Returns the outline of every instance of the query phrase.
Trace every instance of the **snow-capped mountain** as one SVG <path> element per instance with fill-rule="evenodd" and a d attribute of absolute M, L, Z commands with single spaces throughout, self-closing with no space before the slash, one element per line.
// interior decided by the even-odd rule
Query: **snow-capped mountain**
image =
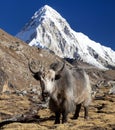
<path fill-rule="evenodd" d="M 115 51 L 114 51 L 110 48 L 103 46 L 99 43 L 97 43 L 89 38 L 87 36 L 80 32 L 76 32 L 73 30 L 71 28 L 65 19 L 56 11 L 47 5 L 45 5 L 45 6 L 41 8 L 36 12 L 35 13 L 30 20 L 16 36 L 17 37 L 26 42 L 31 46 L 37 46 L 43 48 L 47 48 L 55 52 L 55 54 L 61 57 L 67 58 L 71 58 L 81 60 L 85 62 L 89 63 L 99 68 L 104 68 L 115 67 Z"/>

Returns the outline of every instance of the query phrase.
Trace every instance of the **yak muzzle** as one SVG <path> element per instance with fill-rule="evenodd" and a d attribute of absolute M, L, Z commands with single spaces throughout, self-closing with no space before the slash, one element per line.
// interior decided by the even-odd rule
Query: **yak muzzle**
<path fill-rule="evenodd" d="M 50 96 L 48 92 L 42 92 L 42 97 L 44 102 L 47 102 L 49 98 L 49 96 Z"/>

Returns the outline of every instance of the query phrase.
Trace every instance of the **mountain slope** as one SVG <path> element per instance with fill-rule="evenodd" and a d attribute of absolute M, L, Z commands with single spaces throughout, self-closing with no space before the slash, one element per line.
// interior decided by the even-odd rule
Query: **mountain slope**
<path fill-rule="evenodd" d="M 53 54 L 49 53 L 49 51 L 36 48 L 37 47 L 31 47 L 25 43 L 18 39 L 10 35 L 4 31 L 0 29 L 0 77 L 0 94 L 2 90 L 3 92 L 3 81 L 7 83 L 7 82 L 11 84 L 9 88 L 12 88 L 13 90 L 24 91 L 26 91 L 25 90 L 29 92 L 34 88 L 40 89 L 39 82 L 34 79 L 36 78 L 33 77 L 28 65 L 30 65 L 29 64 L 31 60 L 42 64 L 42 66 L 47 68 L 47 65 L 49 68 L 49 65 L 53 62 L 54 62 L 59 58 Z M 39 66 L 39 64 L 34 64 L 37 66 L 34 68 L 38 68 Z M 50 57 L 51 61 L 47 60 L 47 58 L 49 59 Z"/>
<path fill-rule="evenodd" d="M 71 58 L 83 61 L 91 64 L 97 67 L 102 69 L 107 68 L 115 67 L 115 52 L 110 48 L 103 46 L 99 43 L 97 43 L 90 39 L 85 35 L 82 33 L 73 31 L 65 19 L 57 12 L 53 9 L 47 5 L 45 5 L 45 6 L 38 10 L 33 16 L 30 20 L 24 27 L 16 36 L 17 37 L 28 43 L 31 46 L 37 46 L 41 48 L 48 48 L 53 51 L 55 52 L 55 54 L 61 57 L 67 58 Z"/>

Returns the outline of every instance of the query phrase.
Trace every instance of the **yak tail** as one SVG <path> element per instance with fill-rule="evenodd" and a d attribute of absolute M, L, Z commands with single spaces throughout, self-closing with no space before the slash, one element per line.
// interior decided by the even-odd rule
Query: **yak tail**
<path fill-rule="evenodd" d="M 86 83 L 86 87 L 88 95 L 87 99 L 84 103 L 84 107 L 85 106 L 91 105 L 90 104 L 92 100 L 92 91 L 89 77 L 87 73 L 85 71 L 84 74 Z"/>
<path fill-rule="evenodd" d="M 88 74 L 84 71 L 85 82 L 87 90 L 88 90 L 89 94 L 91 94 L 91 87 L 90 80 Z"/>

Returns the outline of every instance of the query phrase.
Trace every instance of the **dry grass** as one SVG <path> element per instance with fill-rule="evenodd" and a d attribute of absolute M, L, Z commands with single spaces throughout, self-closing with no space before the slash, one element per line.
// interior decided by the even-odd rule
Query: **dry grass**
<path fill-rule="evenodd" d="M 68 119 L 68 123 L 56 125 L 54 125 L 54 117 L 53 113 L 51 113 L 49 109 L 42 109 L 38 111 L 38 115 L 40 116 L 39 121 L 27 123 L 11 123 L 3 126 L 3 130 L 49 130 L 47 129 L 56 130 L 63 130 L 61 129 L 68 130 L 82 130 L 80 129 L 87 130 L 114 130 L 115 128 L 115 95 L 109 95 L 104 98 L 106 99 L 98 100 L 94 100 L 91 105 L 89 112 L 90 118 L 89 120 L 84 120 L 83 116 L 84 112 L 82 107 L 80 115 L 81 116 L 77 119 L 79 120 L 71 120 L 72 114 L 69 114 Z M 26 97 L 19 97 L 21 96 L 15 97 L 17 96 L 13 95 L 10 97 L 7 95 L 4 95 L 0 96 L 0 113 L 5 114 L 1 116 L 0 120 L 2 120 L 10 115 L 9 117 L 11 117 L 15 115 L 20 113 L 20 114 L 25 112 L 29 109 L 30 105 L 29 105 L 30 103 Z M 103 106 L 101 110 L 102 103 L 103 105 L 104 103 L 104 108 Z"/>

